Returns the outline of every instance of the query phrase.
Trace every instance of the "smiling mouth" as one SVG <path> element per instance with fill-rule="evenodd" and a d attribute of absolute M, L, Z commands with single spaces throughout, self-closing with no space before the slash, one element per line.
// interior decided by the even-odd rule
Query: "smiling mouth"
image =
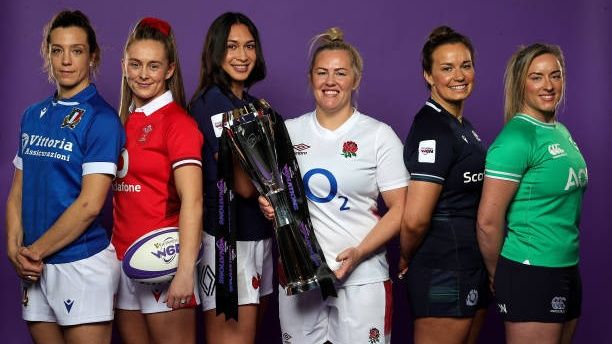
<path fill-rule="evenodd" d="M 247 64 L 245 65 L 231 65 L 232 67 L 235 71 L 243 73 L 248 71 L 248 69 L 249 65 Z"/>
<path fill-rule="evenodd" d="M 335 96 L 339 94 L 340 92 L 336 90 L 323 90 L 322 93 L 327 96 Z"/>
<path fill-rule="evenodd" d="M 461 85 L 449 86 L 450 89 L 455 90 L 463 90 L 467 89 L 467 84 L 465 84 Z"/>
<path fill-rule="evenodd" d="M 545 95 L 540 95 L 541 98 L 546 101 L 554 101 L 555 99 L 555 94 L 543 94 Z"/>

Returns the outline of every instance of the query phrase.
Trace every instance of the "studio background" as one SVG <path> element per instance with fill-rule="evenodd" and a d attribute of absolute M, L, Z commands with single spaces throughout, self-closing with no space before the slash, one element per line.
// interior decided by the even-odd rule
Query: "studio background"
<path fill-rule="evenodd" d="M 314 109 L 314 102 L 307 81 L 309 39 L 334 25 L 344 29 L 346 39 L 358 48 L 364 59 L 364 73 L 357 99 L 359 110 L 392 126 L 403 141 L 414 116 L 428 96 L 420 66 L 420 50 L 432 27 L 445 24 L 470 37 L 475 47 L 476 85 L 463 113 L 475 125 L 484 141 L 489 145 L 503 125 L 503 73 L 507 61 L 518 45 L 539 41 L 558 44 L 564 50 L 567 66 L 567 97 L 558 117 L 571 131 L 588 164 L 589 184 L 583 203 L 581 231 L 581 271 L 583 279 L 583 308 L 575 339 L 575 343 L 604 343 L 612 341 L 608 330 L 612 299 L 609 292 L 612 281 L 611 227 L 609 222 L 611 185 L 604 177 L 612 168 L 609 149 L 612 145 L 612 117 L 606 103 L 611 97 L 612 13 L 607 0 L 566 1 L 550 0 L 457 1 L 443 0 L 421 1 L 398 0 L 388 1 L 294 1 L 278 0 L 256 1 L 238 0 L 234 2 L 205 0 L 177 1 L 9 1 L 1 5 L 0 30 L 2 78 L 1 95 L 3 109 L 0 137 L 0 205 L 3 210 L 13 172 L 12 160 L 17 148 L 20 117 L 26 107 L 50 95 L 54 88 L 42 71 L 42 62 L 39 52 L 43 26 L 58 10 L 79 9 L 88 15 L 96 29 L 102 52 L 102 62 L 95 82 L 103 98 L 118 108 L 121 77 L 120 66 L 121 54 L 128 32 L 137 20 L 145 16 L 157 16 L 170 22 L 176 34 L 187 97 L 191 97 L 197 84 L 200 57 L 205 34 L 213 19 L 225 11 L 239 11 L 250 17 L 258 27 L 268 68 L 268 77 L 250 90 L 253 95 L 267 99 L 287 119 Z M 0 332 L 3 343 L 26 343 L 30 341 L 25 323 L 21 320 L 19 283 L 14 270 L 6 258 L 6 240 L 3 234 L 0 245 L 4 254 L 0 262 L 0 289 L 2 293 L 0 312 Z M 393 342 L 410 343 L 412 335 L 405 294 L 405 285 L 395 278 L 399 244 L 395 241 L 389 244 L 389 258 L 394 282 Z M 271 304 L 258 343 L 281 343 L 276 304 Z M 481 343 L 503 343 L 503 326 L 493 305 L 481 336 Z"/>

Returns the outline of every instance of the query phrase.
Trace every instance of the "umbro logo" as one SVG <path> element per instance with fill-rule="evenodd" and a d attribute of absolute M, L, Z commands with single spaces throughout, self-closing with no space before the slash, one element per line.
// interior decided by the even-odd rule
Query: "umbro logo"
<path fill-rule="evenodd" d="M 303 155 L 307 154 L 306 150 L 310 148 L 312 146 L 302 143 L 299 144 L 293 145 L 294 149 L 296 155 Z"/>
<path fill-rule="evenodd" d="M 499 313 L 503 313 L 507 314 L 508 313 L 507 310 L 506 304 L 497 304 L 497 305 L 499 309 Z"/>

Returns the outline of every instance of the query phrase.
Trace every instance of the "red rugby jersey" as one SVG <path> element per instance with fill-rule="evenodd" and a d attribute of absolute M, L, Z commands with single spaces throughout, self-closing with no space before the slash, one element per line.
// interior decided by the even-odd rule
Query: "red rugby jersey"
<path fill-rule="evenodd" d="M 112 242 L 116 249 L 119 259 L 123 259 L 126 249 L 139 237 L 153 230 L 163 227 L 178 226 L 179 222 L 180 201 L 175 186 L 173 171 L 177 168 L 187 165 L 201 165 L 201 149 L 203 138 L 195 122 L 182 107 L 173 101 L 170 90 L 130 114 L 125 124 L 127 140 L 126 145 L 122 152 L 118 168 L 117 177 L 113 183 L 113 215 L 114 221 Z"/>

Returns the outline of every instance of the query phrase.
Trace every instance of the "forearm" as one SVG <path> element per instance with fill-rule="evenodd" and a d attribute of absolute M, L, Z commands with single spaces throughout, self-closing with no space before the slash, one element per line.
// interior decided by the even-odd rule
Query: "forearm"
<path fill-rule="evenodd" d="M 430 221 L 423 221 L 419 223 L 410 223 L 406 217 L 402 220 L 400 236 L 400 251 L 402 256 L 405 260 L 410 261 L 421 244 L 427 233 L 430 225 Z"/>
<path fill-rule="evenodd" d="M 23 229 L 21 213 L 21 200 L 16 198 L 11 192 L 7 201 L 6 210 L 6 223 L 7 253 L 11 259 L 14 259 L 19 249 L 22 245 L 23 237 Z"/>
<path fill-rule="evenodd" d="M 378 222 L 361 242 L 357 247 L 364 258 L 368 257 L 377 251 L 399 233 L 401 218 L 403 210 L 401 206 L 395 206 L 390 208 L 387 212 Z"/>
<path fill-rule="evenodd" d="M 194 274 L 195 264 L 201 243 L 203 204 L 201 199 L 198 201 L 182 202 L 181 205 L 179 220 L 179 234 L 180 252 L 179 256 L 178 269 L 177 273 L 190 275 Z"/>
<path fill-rule="evenodd" d="M 494 276 L 499 256 L 503 242 L 503 227 L 489 224 L 484 225 L 479 223 L 477 231 L 477 238 L 479 246 L 485 265 L 490 276 Z"/>

